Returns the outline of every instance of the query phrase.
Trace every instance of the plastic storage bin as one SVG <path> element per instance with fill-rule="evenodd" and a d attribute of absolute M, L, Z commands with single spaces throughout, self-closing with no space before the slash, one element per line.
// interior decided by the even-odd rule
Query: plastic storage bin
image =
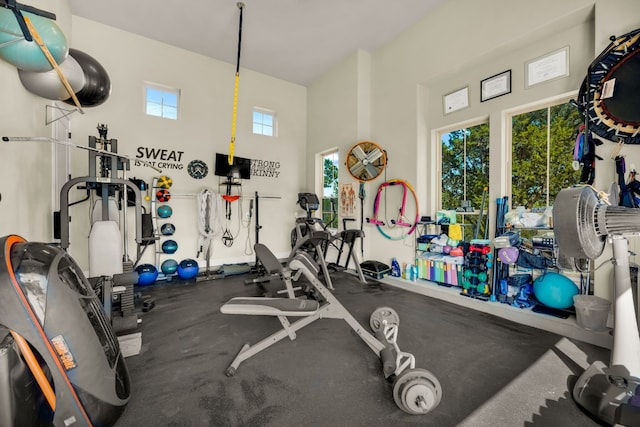
<path fill-rule="evenodd" d="M 606 329 L 607 320 L 611 303 L 607 300 L 593 295 L 575 295 L 573 297 L 576 314 L 577 325 L 585 329 L 595 331 L 602 331 Z"/>

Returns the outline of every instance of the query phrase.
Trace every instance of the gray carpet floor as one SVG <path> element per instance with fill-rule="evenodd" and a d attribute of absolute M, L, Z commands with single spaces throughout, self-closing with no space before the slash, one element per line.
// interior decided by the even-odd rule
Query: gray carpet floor
<path fill-rule="evenodd" d="M 256 342 L 279 329 L 280 323 L 276 317 L 220 314 L 220 306 L 233 297 L 262 295 L 258 285 L 244 285 L 246 276 L 195 282 L 164 282 L 137 290 L 155 299 L 155 309 L 141 315 L 142 348 L 140 354 L 126 358 L 132 382 L 132 398 L 116 426 L 410 426 L 598 426 L 574 402 L 569 391 L 580 373 L 595 360 L 608 361 L 610 351 L 376 282 L 364 284 L 345 272 L 333 275 L 334 294 L 362 325 L 368 327 L 370 314 L 379 306 L 392 306 L 400 316 L 398 344 L 401 350 L 412 353 L 416 359 L 416 367 L 430 370 L 442 384 L 443 396 L 439 406 L 426 415 L 410 415 L 397 408 L 393 398 L 393 385 L 382 377 L 380 360 L 343 320 L 323 319 L 300 330 L 295 341 L 285 339 L 241 364 L 234 377 L 225 377 L 225 370 L 243 344 Z M 269 289 L 282 288 L 282 282 L 273 281 L 264 285 Z"/>

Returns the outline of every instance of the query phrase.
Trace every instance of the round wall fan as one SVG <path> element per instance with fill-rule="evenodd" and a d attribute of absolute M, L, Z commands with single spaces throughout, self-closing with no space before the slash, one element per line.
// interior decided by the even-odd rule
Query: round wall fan
<path fill-rule="evenodd" d="M 369 141 L 361 141 L 350 148 L 345 163 L 350 174 L 357 180 L 363 182 L 374 180 L 381 174 L 386 166 L 387 159 L 386 152 L 380 146 L 373 142 Z"/>

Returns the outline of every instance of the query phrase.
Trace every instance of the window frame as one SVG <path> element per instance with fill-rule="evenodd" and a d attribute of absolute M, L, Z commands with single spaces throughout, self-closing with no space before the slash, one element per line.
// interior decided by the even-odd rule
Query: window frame
<path fill-rule="evenodd" d="M 181 89 L 151 82 L 144 82 L 143 87 L 143 111 L 146 116 L 161 118 L 161 119 L 176 120 L 176 121 L 180 119 Z M 159 105 L 161 113 L 158 115 L 149 113 L 148 107 L 150 102 L 148 95 L 148 91 L 149 89 L 161 92 L 161 93 L 173 95 L 176 97 L 176 105 L 174 106 L 163 102 L 159 104 L 156 102 L 152 103 L 155 105 Z M 165 115 L 164 110 L 165 104 L 168 107 L 175 108 L 176 113 L 174 117 L 170 115 Z"/>
<path fill-rule="evenodd" d="M 491 124 L 489 117 L 482 117 L 480 118 L 476 118 L 468 121 L 456 123 L 456 124 L 435 130 L 436 144 L 437 167 L 438 171 L 437 176 L 437 182 L 435 183 L 436 193 L 436 209 L 439 210 L 443 209 L 442 199 L 443 195 L 442 177 L 443 175 L 443 161 L 442 157 L 443 153 L 442 144 L 442 139 L 443 135 L 462 129 L 466 129 L 484 124 L 489 125 L 489 135 L 491 130 L 490 128 Z M 466 187 L 464 190 L 466 196 Z M 489 168 L 491 168 L 491 164 L 489 164 Z"/>
<path fill-rule="evenodd" d="M 436 206 L 436 210 L 440 210 L 444 209 L 443 202 L 443 171 L 444 167 L 443 158 L 443 145 L 442 140 L 444 135 L 457 131 L 464 130 L 484 125 L 486 125 L 489 139 L 491 135 L 491 122 L 488 116 L 459 123 L 443 128 L 436 130 L 435 134 L 437 143 L 437 152 L 438 170 L 437 181 L 435 184 L 437 191 Z M 469 212 L 461 213 L 457 222 L 464 225 L 463 232 L 465 239 L 470 239 L 472 235 L 473 231 L 477 229 L 477 223 L 480 219 L 479 215 L 481 207 L 480 202 L 476 204 L 472 203 L 473 211 Z M 490 145 L 487 148 L 488 167 L 486 189 L 491 183 L 491 170 L 492 164 L 491 160 Z M 464 168 L 463 187 L 463 200 L 471 200 L 467 195 L 468 188 L 467 183 L 466 168 Z M 484 214 L 488 216 L 489 201 L 485 200 Z M 480 225 L 485 233 L 489 232 L 484 230 L 488 224 L 485 223 Z M 464 149 L 466 159 L 466 137 Z M 447 207 L 450 210 L 457 208 L 457 207 Z M 483 198 L 481 194 L 475 198 Z M 488 193 L 484 195 L 488 198 Z"/>
<path fill-rule="evenodd" d="M 317 212 L 317 216 L 321 218 L 326 227 L 331 230 L 339 230 L 339 188 L 340 166 L 340 152 L 338 147 L 334 147 L 317 154 L 318 185 L 317 185 L 320 203 L 319 212 Z M 335 155 L 336 158 L 334 162 L 336 175 L 335 177 L 336 191 L 335 197 L 327 198 L 324 197 L 324 162 L 325 158 Z M 325 214 L 329 215 L 333 212 L 324 210 L 324 200 L 328 200 L 336 198 L 335 211 L 332 223 L 327 223 L 325 220 Z"/>
<path fill-rule="evenodd" d="M 512 186 L 513 166 L 513 118 L 518 115 L 532 112 L 546 108 L 550 108 L 564 103 L 568 103 L 576 98 L 578 91 L 572 91 L 570 92 L 561 94 L 523 105 L 517 107 L 512 109 L 506 110 L 502 116 L 505 133 L 505 138 L 506 164 L 506 172 L 505 176 L 507 180 L 505 184 L 507 191 L 508 200 L 513 204 L 514 199 Z M 547 192 L 546 198 L 548 206 L 552 206 L 554 201 Z M 547 154 L 547 164 L 550 162 Z M 547 177 L 549 174 L 549 167 L 547 170 Z"/>
<path fill-rule="evenodd" d="M 277 115 L 275 111 L 259 107 L 254 107 L 252 111 L 252 134 L 269 137 L 277 137 Z M 269 125 L 265 125 L 264 120 L 259 122 L 255 122 L 255 114 L 257 113 L 270 116 L 272 121 L 272 125 L 270 127 L 272 131 L 270 135 L 263 132 L 256 132 L 255 126 L 257 125 L 263 128 Z"/>

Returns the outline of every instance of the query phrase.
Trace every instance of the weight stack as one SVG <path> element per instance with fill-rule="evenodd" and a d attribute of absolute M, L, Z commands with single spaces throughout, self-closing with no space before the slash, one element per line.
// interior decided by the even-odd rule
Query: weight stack
<path fill-rule="evenodd" d="M 123 285 L 127 288 L 121 296 L 121 311 L 123 316 L 127 316 L 133 313 L 135 307 L 134 298 L 133 283 L 128 283 Z M 133 263 L 129 260 L 125 260 L 123 263 L 123 273 L 133 273 L 134 271 Z"/>
<path fill-rule="evenodd" d="M 135 309 L 134 285 L 137 281 L 138 276 L 131 265 L 131 271 L 122 275 L 117 275 L 113 277 L 113 286 L 125 287 L 125 291 L 118 295 L 120 304 L 119 305 L 118 315 L 114 315 L 112 321 L 114 330 L 117 332 L 134 329 L 137 327 L 138 316 L 134 313 Z"/>

